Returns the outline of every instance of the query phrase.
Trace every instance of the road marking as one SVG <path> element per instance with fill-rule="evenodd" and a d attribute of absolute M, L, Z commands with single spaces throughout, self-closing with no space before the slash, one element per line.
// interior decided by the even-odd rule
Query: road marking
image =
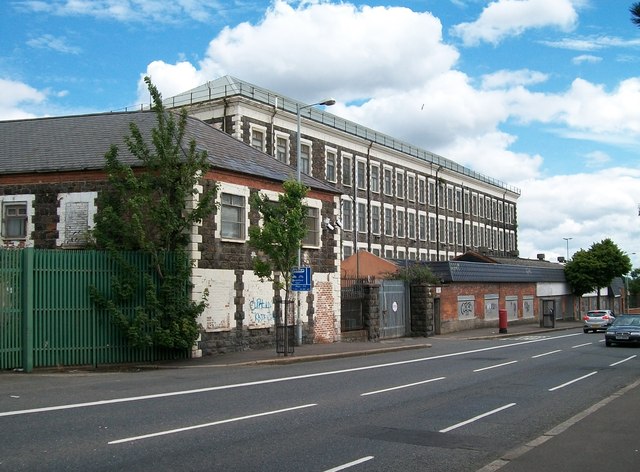
<path fill-rule="evenodd" d="M 592 344 L 590 341 L 589 343 L 585 343 L 577 345 L 570 347 L 573 349 L 582 347 L 591 345 Z"/>
<path fill-rule="evenodd" d="M 401 389 L 415 386 L 424 384 L 441 380 L 445 379 L 445 377 L 439 377 L 435 378 L 417 382 L 398 386 L 380 390 L 363 393 L 362 392 L 361 396 L 365 396 L 377 394 Z"/>
<path fill-rule="evenodd" d="M 105 405 L 177 396 L 203 393 L 238 388 L 277 383 L 325 376 L 342 374 L 397 366 L 455 357 L 513 347 L 518 347 L 522 345 L 547 341 L 580 335 L 582 333 L 575 333 L 552 337 L 494 346 L 428 357 L 388 363 L 331 371 L 313 373 L 287 377 L 218 386 L 189 390 L 120 398 L 73 404 L 69 404 L 30 409 L 0 412 L 0 417 L 39 413 L 71 409 L 91 407 Z"/>
<path fill-rule="evenodd" d="M 637 357 L 637 355 L 634 355 L 619 361 L 612 364 L 610 364 L 610 368 L 611 367 L 621 364 Z"/>
<path fill-rule="evenodd" d="M 512 361 L 495 365 L 490 366 L 473 370 L 473 372 L 478 372 L 482 371 L 496 368 L 512 364 L 519 362 L 516 360 L 514 361 Z"/>
<path fill-rule="evenodd" d="M 374 456 L 367 456 L 360 459 L 353 461 L 349 463 L 345 464 L 329 469 L 323 472 L 337 472 L 368 461 L 374 458 Z"/>
<path fill-rule="evenodd" d="M 314 403 L 288 408 L 266 412 L 218 421 L 204 424 L 196 425 L 148 434 L 116 440 L 108 442 L 109 445 L 131 442 L 144 439 L 183 432 L 203 428 L 250 419 L 282 413 L 316 406 L 318 405 Z"/>
<path fill-rule="evenodd" d="M 562 388 L 589 377 L 594 375 L 597 374 L 597 370 L 588 374 L 558 386 L 549 389 L 548 391 L 554 391 Z"/>
<path fill-rule="evenodd" d="M 445 433 L 476 421 L 483 418 L 494 414 L 504 410 L 512 407 L 516 405 L 516 403 L 511 403 L 498 408 L 497 408 L 486 413 L 482 414 L 470 419 L 441 430 L 438 432 Z"/>
<path fill-rule="evenodd" d="M 541 357 L 553 354 L 560 352 L 562 352 L 562 350 L 556 350 L 552 351 L 537 355 L 531 357 L 532 359 Z"/>

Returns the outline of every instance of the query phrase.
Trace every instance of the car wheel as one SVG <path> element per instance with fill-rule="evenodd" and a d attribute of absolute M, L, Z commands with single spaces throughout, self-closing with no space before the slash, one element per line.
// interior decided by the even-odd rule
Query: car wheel
<path fill-rule="evenodd" d="M 583 329 L 584 333 L 587 334 L 589 333 L 589 330 L 587 329 Z"/>
<path fill-rule="evenodd" d="M 605 344 L 607 347 L 611 347 L 612 346 L 612 342 L 608 340 L 605 340 Z"/>

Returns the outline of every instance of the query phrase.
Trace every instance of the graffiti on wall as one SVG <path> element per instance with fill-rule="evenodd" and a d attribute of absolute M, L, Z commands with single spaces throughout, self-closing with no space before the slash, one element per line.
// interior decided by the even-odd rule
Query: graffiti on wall
<path fill-rule="evenodd" d="M 256 325 L 273 325 L 274 315 L 273 301 L 257 297 L 250 300 L 249 305 L 249 311 L 250 323 Z"/>

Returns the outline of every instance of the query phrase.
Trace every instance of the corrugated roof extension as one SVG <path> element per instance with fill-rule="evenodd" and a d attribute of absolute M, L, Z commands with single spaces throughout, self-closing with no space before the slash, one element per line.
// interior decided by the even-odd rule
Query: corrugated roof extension
<path fill-rule="evenodd" d="M 520 189 L 474 171 L 451 160 L 353 122 L 344 119 L 316 108 L 310 107 L 301 111 L 304 117 L 341 131 L 420 159 L 468 177 L 513 193 L 518 196 L 522 193 Z M 283 110 L 296 114 L 298 106 L 308 106 L 306 104 L 227 75 L 190 90 L 164 100 L 165 107 L 179 107 L 237 95 L 247 97 L 253 100 L 273 106 Z"/>
<path fill-rule="evenodd" d="M 104 157 L 113 143 L 119 147 L 119 160 L 131 166 L 138 166 L 142 163 L 131 154 L 124 142 L 124 137 L 130 134 L 130 125 L 133 121 L 150 143 L 152 129 L 157 125 L 155 113 L 148 111 L 83 115 L 8 121 L 0 121 L 0 173 L 5 174 L 44 173 L 103 169 L 105 164 Z M 193 117 L 187 117 L 186 140 L 195 139 L 198 148 L 207 151 L 212 167 L 282 182 L 295 177 L 295 169 Z M 338 194 L 338 190 L 331 185 L 304 174 L 301 179 L 308 187 Z"/>
<path fill-rule="evenodd" d="M 530 282 L 534 283 L 541 282 L 566 282 L 563 266 L 551 266 L 547 268 L 514 264 L 487 263 L 458 261 L 446 261 L 444 262 L 425 262 L 435 275 L 444 282 Z"/>

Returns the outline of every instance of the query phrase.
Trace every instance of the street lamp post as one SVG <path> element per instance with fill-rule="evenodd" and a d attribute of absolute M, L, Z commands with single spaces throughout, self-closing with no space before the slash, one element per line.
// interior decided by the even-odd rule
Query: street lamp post
<path fill-rule="evenodd" d="M 302 182 L 301 171 L 301 110 L 315 106 L 331 106 L 336 103 L 335 99 L 331 98 L 323 101 L 304 106 L 296 105 L 297 113 L 296 155 L 297 179 L 298 184 Z M 296 345 L 301 345 L 302 341 L 301 307 L 300 292 L 297 292 L 297 305 L 296 340 Z M 301 247 L 298 248 L 297 262 L 297 266 L 301 268 Z M 286 314 L 285 316 L 285 341 L 288 336 Z"/>
<path fill-rule="evenodd" d="M 566 238 L 562 238 L 566 241 L 566 260 L 568 263 L 569 259 L 569 241 L 573 239 L 572 237 L 564 237 Z"/>

